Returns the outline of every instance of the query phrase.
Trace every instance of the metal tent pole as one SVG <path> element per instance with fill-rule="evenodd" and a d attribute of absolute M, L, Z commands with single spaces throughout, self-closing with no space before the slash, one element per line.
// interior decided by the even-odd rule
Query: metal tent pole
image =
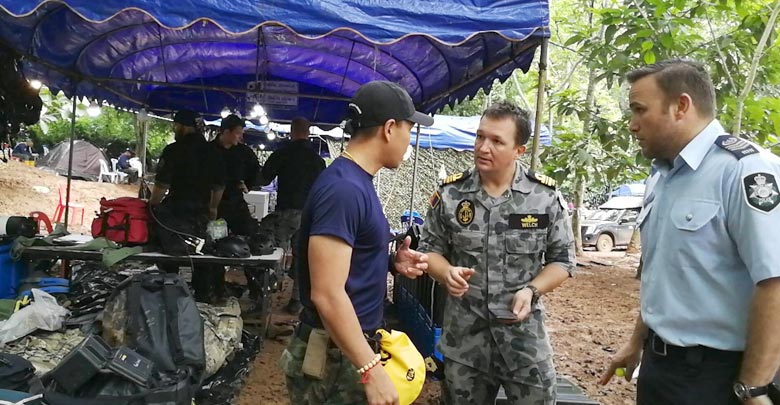
<path fill-rule="evenodd" d="M 420 141 L 419 143 L 420 131 L 420 126 L 421 125 L 417 124 L 417 130 L 416 134 L 414 160 L 412 178 L 412 182 L 410 202 L 409 211 L 409 226 L 411 227 L 413 224 L 413 214 L 414 200 L 416 189 L 416 181 L 418 165 L 419 153 Z"/>
<path fill-rule="evenodd" d="M 65 214 L 64 225 L 65 229 L 67 232 L 69 219 L 69 209 L 71 193 L 72 170 L 73 162 L 76 117 L 77 101 L 77 97 L 74 93 L 73 98 L 72 109 L 70 141 L 68 165 L 66 195 L 65 208 L 64 216 Z"/>
<path fill-rule="evenodd" d="M 547 68 L 548 38 L 542 39 L 539 64 L 539 71 L 537 95 L 534 128 L 534 134 L 532 148 L 531 164 L 530 169 L 535 171 L 539 158 L 539 148 L 544 102 Z"/>

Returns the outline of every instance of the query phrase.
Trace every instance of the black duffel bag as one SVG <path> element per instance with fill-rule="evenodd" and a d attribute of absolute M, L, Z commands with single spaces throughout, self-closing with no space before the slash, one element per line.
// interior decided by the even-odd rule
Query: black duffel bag
<path fill-rule="evenodd" d="M 29 391 L 30 387 L 35 376 L 35 368 L 29 361 L 19 356 L 7 353 L 0 352 L 0 389 L 25 392 Z"/>

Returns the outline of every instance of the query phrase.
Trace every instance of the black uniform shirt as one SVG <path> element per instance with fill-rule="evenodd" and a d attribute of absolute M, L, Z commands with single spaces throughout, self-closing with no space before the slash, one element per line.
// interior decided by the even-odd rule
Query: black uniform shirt
<path fill-rule="evenodd" d="M 325 162 L 315 151 L 308 140 L 295 140 L 282 147 L 271 155 L 262 169 L 262 176 L 266 179 L 272 179 L 278 176 L 278 185 L 277 210 L 290 209 L 302 209 L 312 185 L 317 177 L 325 168 Z"/>
<path fill-rule="evenodd" d="M 160 158 L 155 179 L 157 183 L 168 186 L 169 192 L 168 198 L 178 201 L 208 206 L 211 191 L 224 188 L 225 184 L 224 166 L 220 156 L 201 134 L 190 134 L 177 141 L 165 147 Z"/>

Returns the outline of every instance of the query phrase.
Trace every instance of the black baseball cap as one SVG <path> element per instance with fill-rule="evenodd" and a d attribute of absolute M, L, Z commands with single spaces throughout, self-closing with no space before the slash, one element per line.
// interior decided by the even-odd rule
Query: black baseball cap
<path fill-rule="evenodd" d="M 173 119 L 174 123 L 178 123 L 185 126 L 193 127 L 197 127 L 197 120 L 200 119 L 200 115 L 194 111 L 184 109 L 186 110 L 181 110 L 176 113 Z"/>
<path fill-rule="evenodd" d="M 243 119 L 234 114 L 231 114 L 221 120 L 220 129 L 225 130 L 231 130 L 237 127 L 245 128 L 245 123 Z"/>
<path fill-rule="evenodd" d="M 431 126 L 435 120 L 430 116 L 415 110 L 414 104 L 407 91 L 395 83 L 387 81 L 372 81 L 361 86 L 351 100 L 349 107 L 350 124 L 353 130 L 383 125 L 389 119 L 406 120 L 424 126 Z"/>

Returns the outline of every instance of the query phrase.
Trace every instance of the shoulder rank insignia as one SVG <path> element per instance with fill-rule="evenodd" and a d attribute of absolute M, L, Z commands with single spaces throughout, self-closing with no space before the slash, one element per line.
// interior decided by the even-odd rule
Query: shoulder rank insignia
<path fill-rule="evenodd" d="M 729 135 L 723 135 L 716 138 L 715 144 L 733 155 L 738 159 L 742 158 L 749 155 L 759 153 L 758 149 L 750 143 L 742 139 Z"/>
<path fill-rule="evenodd" d="M 557 184 L 555 180 L 543 174 L 529 170 L 528 169 L 527 175 L 531 180 L 552 188 L 556 188 Z"/>
<path fill-rule="evenodd" d="M 437 189 L 432 195 L 429 200 L 430 208 L 434 209 L 438 206 L 441 200 L 441 197 Z"/>
<path fill-rule="evenodd" d="M 759 172 L 748 175 L 743 178 L 744 192 L 746 201 L 750 207 L 765 213 L 772 211 L 780 204 L 780 192 L 776 179 L 772 174 Z"/>
<path fill-rule="evenodd" d="M 463 179 L 464 179 L 467 172 L 463 172 L 459 173 L 453 174 L 444 179 L 446 180 L 442 181 L 442 185 L 446 185 L 449 184 L 454 183 Z"/>

